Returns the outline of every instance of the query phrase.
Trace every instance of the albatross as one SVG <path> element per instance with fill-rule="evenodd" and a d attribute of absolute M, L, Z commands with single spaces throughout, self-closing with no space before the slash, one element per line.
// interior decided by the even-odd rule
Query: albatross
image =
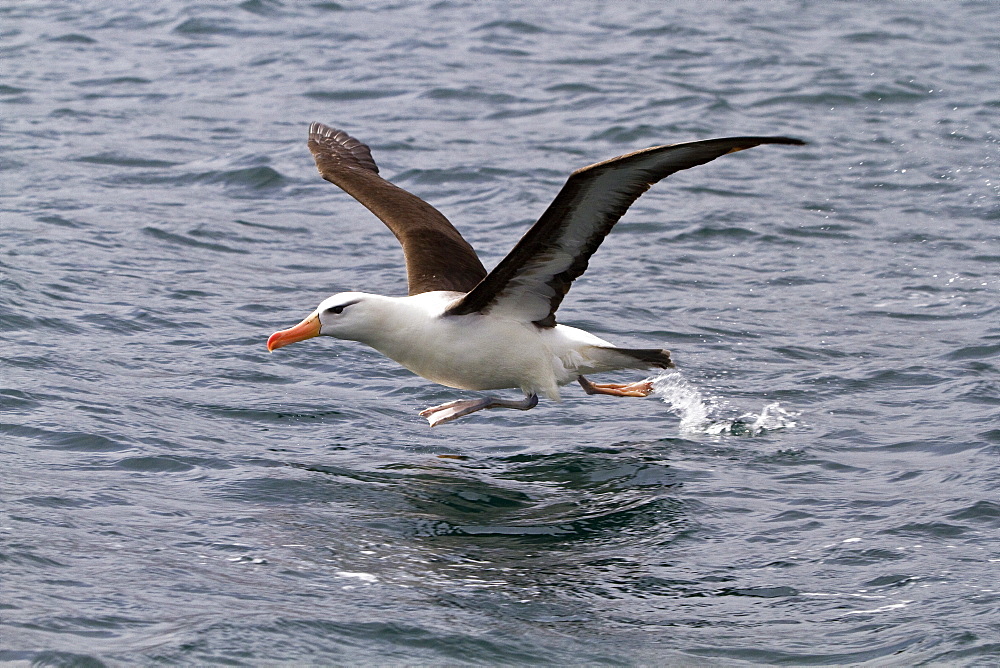
<path fill-rule="evenodd" d="M 382 178 L 368 146 L 343 131 L 312 122 L 307 142 L 322 178 L 340 187 L 382 220 L 403 247 L 408 283 L 408 296 L 388 296 L 348 291 L 328 297 L 298 325 L 272 334 L 267 341 L 268 351 L 321 335 L 364 343 L 429 381 L 457 389 L 481 391 L 517 388 L 525 394 L 520 401 L 491 396 L 451 401 L 419 412 L 433 427 L 487 408 L 530 409 L 536 406 L 540 394 L 559 402 L 559 387 L 577 381 L 587 394 L 642 398 L 652 392 L 651 380 L 626 383 L 592 383 L 586 375 L 626 369 L 673 368 L 670 352 L 659 348 L 622 348 L 581 329 L 556 323 L 555 314 L 574 280 L 587 270 L 589 259 L 634 201 L 655 183 L 676 172 L 710 162 L 724 155 L 765 144 L 803 145 L 801 140 L 776 135 L 722 138 L 650 147 L 575 170 L 546 210 L 494 270 L 487 272 L 470 244 L 440 212 L 425 201 Z"/>

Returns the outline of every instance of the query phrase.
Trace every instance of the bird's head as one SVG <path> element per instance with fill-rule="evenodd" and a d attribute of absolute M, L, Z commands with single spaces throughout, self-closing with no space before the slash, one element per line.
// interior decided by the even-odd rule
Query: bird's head
<path fill-rule="evenodd" d="M 276 332 L 268 338 L 267 347 L 269 351 L 297 342 L 318 336 L 331 336 L 342 339 L 355 340 L 364 340 L 369 330 L 378 326 L 378 318 L 374 317 L 378 309 L 376 296 L 355 292 L 348 292 L 334 295 L 324 300 L 316 310 L 294 327 Z"/>

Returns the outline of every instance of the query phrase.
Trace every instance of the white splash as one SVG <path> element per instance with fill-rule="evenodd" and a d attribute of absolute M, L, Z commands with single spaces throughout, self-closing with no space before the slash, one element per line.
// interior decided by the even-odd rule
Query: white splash
<path fill-rule="evenodd" d="M 722 402 L 712 397 L 705 399 L 700 390 L 687 380 L 678 371 L 664 371 L 652 379 L 654 396 L 661 398 L 680 418 L 680 428 L 682 432 L 714 435 L 757 436 L 774 430 L 795 428 L 797 414 L 783 409 L 777 401 L 766 405 L 757 413 L 747 412 L 729 420 L 715 415 L 728 407 L 728 402 Z"/>
<path fill-rule="evenodd" d="M 709 422 L 710 405 L 706 404 L 700 391 L 685 379 L 678 371 L 664 371 L 652 379 L 653 383 L 653 395 L 662 399 L 680 418 L 680 426 L 682 432 L 701 431 Z"/>

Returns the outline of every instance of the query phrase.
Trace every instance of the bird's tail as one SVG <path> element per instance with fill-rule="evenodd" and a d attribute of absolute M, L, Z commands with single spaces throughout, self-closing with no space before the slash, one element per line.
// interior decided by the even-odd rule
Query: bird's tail
<path fill-rule="evenodd" d="M 661 349 L 631 349 L 612 347 L 595 347 L 588 357 L 590 357 L 595 371 L 634 368 L 638 369 L 651 367 L 664 369 L 671 368 L 675 366 L 671 359 L 669 351 Z"/>
<path fill-rule="evenodd" d="M 632 349 L 614 348 L 615 352 L 625 355 L 641 362 L 646 366 L 664 369 L 671 368 L 675 366 L 671 359 L 669 350 L 660 349 Z"/>

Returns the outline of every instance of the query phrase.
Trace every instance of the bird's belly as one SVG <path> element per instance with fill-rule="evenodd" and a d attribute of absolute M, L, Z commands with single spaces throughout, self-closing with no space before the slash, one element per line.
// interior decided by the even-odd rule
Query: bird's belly
<path fill-rule="evenodd" d="M 387 347 L 379 351 L 415 373 L 434 382 L 451 387 L 470 390 L 491 390 L 509 388 L 520 388 L 527 392 L 540 392 L 551 394 L 555 389 L 552 354 L 533 325 L 507 321 L 499 321 L 481 316 L 462 317 L 453 320 L 439 319 L 425 331 L 410 331 L 403 345 Z"/>

